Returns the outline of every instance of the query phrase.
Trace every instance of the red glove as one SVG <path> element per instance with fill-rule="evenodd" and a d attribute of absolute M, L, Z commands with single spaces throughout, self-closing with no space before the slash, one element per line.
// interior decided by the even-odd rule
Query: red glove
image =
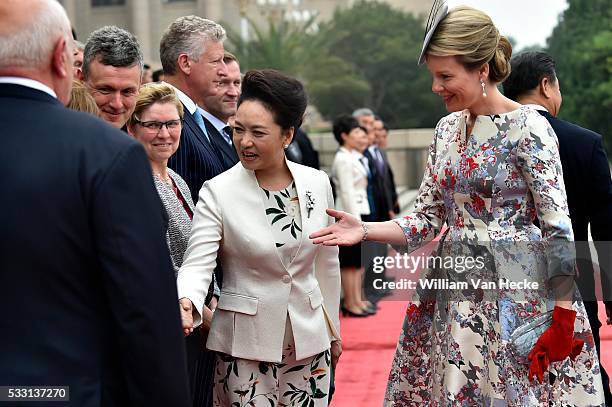
<path fill-rule="evenodd" d="M 579 355 L 584 344 L 582 340 L 574 339 L 574 323 L 576 315 L 576 311 L 555 306 L 552 316 L 552 321 L 551 325 L 541 336 L 528 356 L 530 363 L 528 376 L 531 382 L 535 375 L 541 384 L 543 381 L 543 376 L 548 367 L 551 362 L 560 361 L 564 360 L 568 355 L 573 361 Z"/>

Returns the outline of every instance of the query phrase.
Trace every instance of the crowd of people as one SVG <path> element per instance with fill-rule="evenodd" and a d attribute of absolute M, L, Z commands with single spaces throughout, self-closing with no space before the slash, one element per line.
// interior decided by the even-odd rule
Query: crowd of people
<path fill-rule="evenodd" d="M 449 300 L 445 292 L 417 293 L 409 305 L 389 378 L 384 405 L 548 405 L 602 406 L 612 402 L 607 374 L 599 362 L 599 327 L 592 266 L 582 252 L 569 256 L 550 250 L 546 256 L 558 267 L 543 269 L 535 244 L 495 255 L 502 243 L 539 242 L 554 244 L 588 240 L 588 226 L 596 241 L 610 241 L 612 185 L 608 161 L 599 135 L 556 118 L 562 101 L 553 59 L 541 51 L 512 56 L 512 47 L 486 14 L 470 7 L 449 8 L 435 1 L 418 63 L 425 64 L 433 77 L 432 91 L 442 96 L 449 114 L 437 124 L 415 210 L 401 218 L 397 189 L 387 153 L 389 127 L 369 108 L 359 108 L 333 120 L 333 135 L 339 146 L 329 174 L 320 170 L 317 152 L 301 127 L 308 101 L 302 82 L 275 70 L 252 70 L 242 75 L 239 60 L 224 48 L 225 29 L 216 22 L 194 15 L 177 18 L 164 32 L 160 42 L 161 70 L 154 71 L 145 62 L 136 36 L 119 27 L 106 26 L 94 31 L 83 44 L 76 39 L 64 9 L 54 0 L 4 0 L 0 5 L 0 116 L 9 153 L 2 163 L 4 190 L 10 193 L 1 212 L 7 235 L 0 246 L 4 264 L 0 279 L 0 304 L 7 315 L 2 320 L 0 386 L 69 386 L 71 405 L 80 406 L 328 406 L 334 391 L 333 374 L 342 353 L 339 315 L 362 318 L 375 314 L 387 291 L 374 289 L 373 257 L 387 256 L 389 244 L 409 253 L 440 236 L 437 253 L 444 256 L 460 243 L 490 255 L 487 272 L 504 279 L 517 269 L 543 287 L 533 292 L 498 291 L 493 301 L 469 294 Z M 548 328 L 538 335 L 528 355 L 517 355 L 510 340 L 513 332 L 546 313 L 551 315 Z M 425 269 L 425 279 L 456 278 L 457 270 Z M 598 252 L 604 272 L 611 252 L 602 246 Z M 580 197 L 597 194 L 588 207 Z M 612 287 L 603 277 L 604 297 Z M 391 279 L 378 271 L 375 278 Z"/>

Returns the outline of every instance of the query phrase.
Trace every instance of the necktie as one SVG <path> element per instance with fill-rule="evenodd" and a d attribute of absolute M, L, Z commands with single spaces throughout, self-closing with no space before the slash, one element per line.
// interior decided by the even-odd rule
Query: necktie
<path fill-rule="evenodd" d="M 228 143 L 229 145 L 233 145 L 232 141 L 233 133 L 232 127 L 228 125 L 223 128 L 223 132 L 222 133 L 224 137 L 224 138 Z"/>
<path fill-rule="evenodd" d="M 210 143 L 210 139 L 208 134 L 206 128 L 203 117 L 202 116 L 198 109 L 196 109 L 196 110 L 193 114 L 194 119 L 203 133 L 208 142 Z"/>
<path fill-rule="evenodd" d="M 376 148 L 375 149 L 375 163 L 378 171 L 380 175 L 384 174 L 384 162 L 380 149 Z"/>

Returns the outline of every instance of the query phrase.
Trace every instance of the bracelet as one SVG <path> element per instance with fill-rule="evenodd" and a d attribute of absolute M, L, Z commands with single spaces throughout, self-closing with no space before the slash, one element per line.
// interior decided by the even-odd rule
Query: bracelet
<path fill-rule="evenodd" d="M 361 227 L 363 230 L 363 237 L 362 237 L 361 241 L 366 241 L 368 236 L 368 228 L 364 221 L 361 222 Z"/>

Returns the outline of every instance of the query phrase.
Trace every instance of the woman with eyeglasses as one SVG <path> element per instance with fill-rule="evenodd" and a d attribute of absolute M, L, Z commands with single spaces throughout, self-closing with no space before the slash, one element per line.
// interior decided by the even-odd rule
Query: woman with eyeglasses
<path fill-rule="evenodd" d="M 167 241 L 174 270 L 176 275 L 183 262 L 183 256 L 190 238 L 194 208 L 190 191 L 185 181 L 176 173 L 167 166 L 168 160 L 178 149 L 182 128 L 183 106 L 173 89 L 167 85 L 158 83 L 150 83 L 141 87 L 133 112 L 127 123 L 128 133 L 143 145 L 151 165 L 154 183 L 163 205 L 168 215 Z M 199 355 L 188 358 L 192 397 L 199 399 L 210 399 L 210 394 L 203 394 L 212 390 L 214 353 L 204 352 L 204 343 L 199 343 L 201 350 L 190 350 L 187 355 Z M 214 292 L 219 292 L 214 281 L 208 288 L 205 307 L 212 318 L 211 303 Z M 193 346 L 189 341 L 187 347 Z"/>

